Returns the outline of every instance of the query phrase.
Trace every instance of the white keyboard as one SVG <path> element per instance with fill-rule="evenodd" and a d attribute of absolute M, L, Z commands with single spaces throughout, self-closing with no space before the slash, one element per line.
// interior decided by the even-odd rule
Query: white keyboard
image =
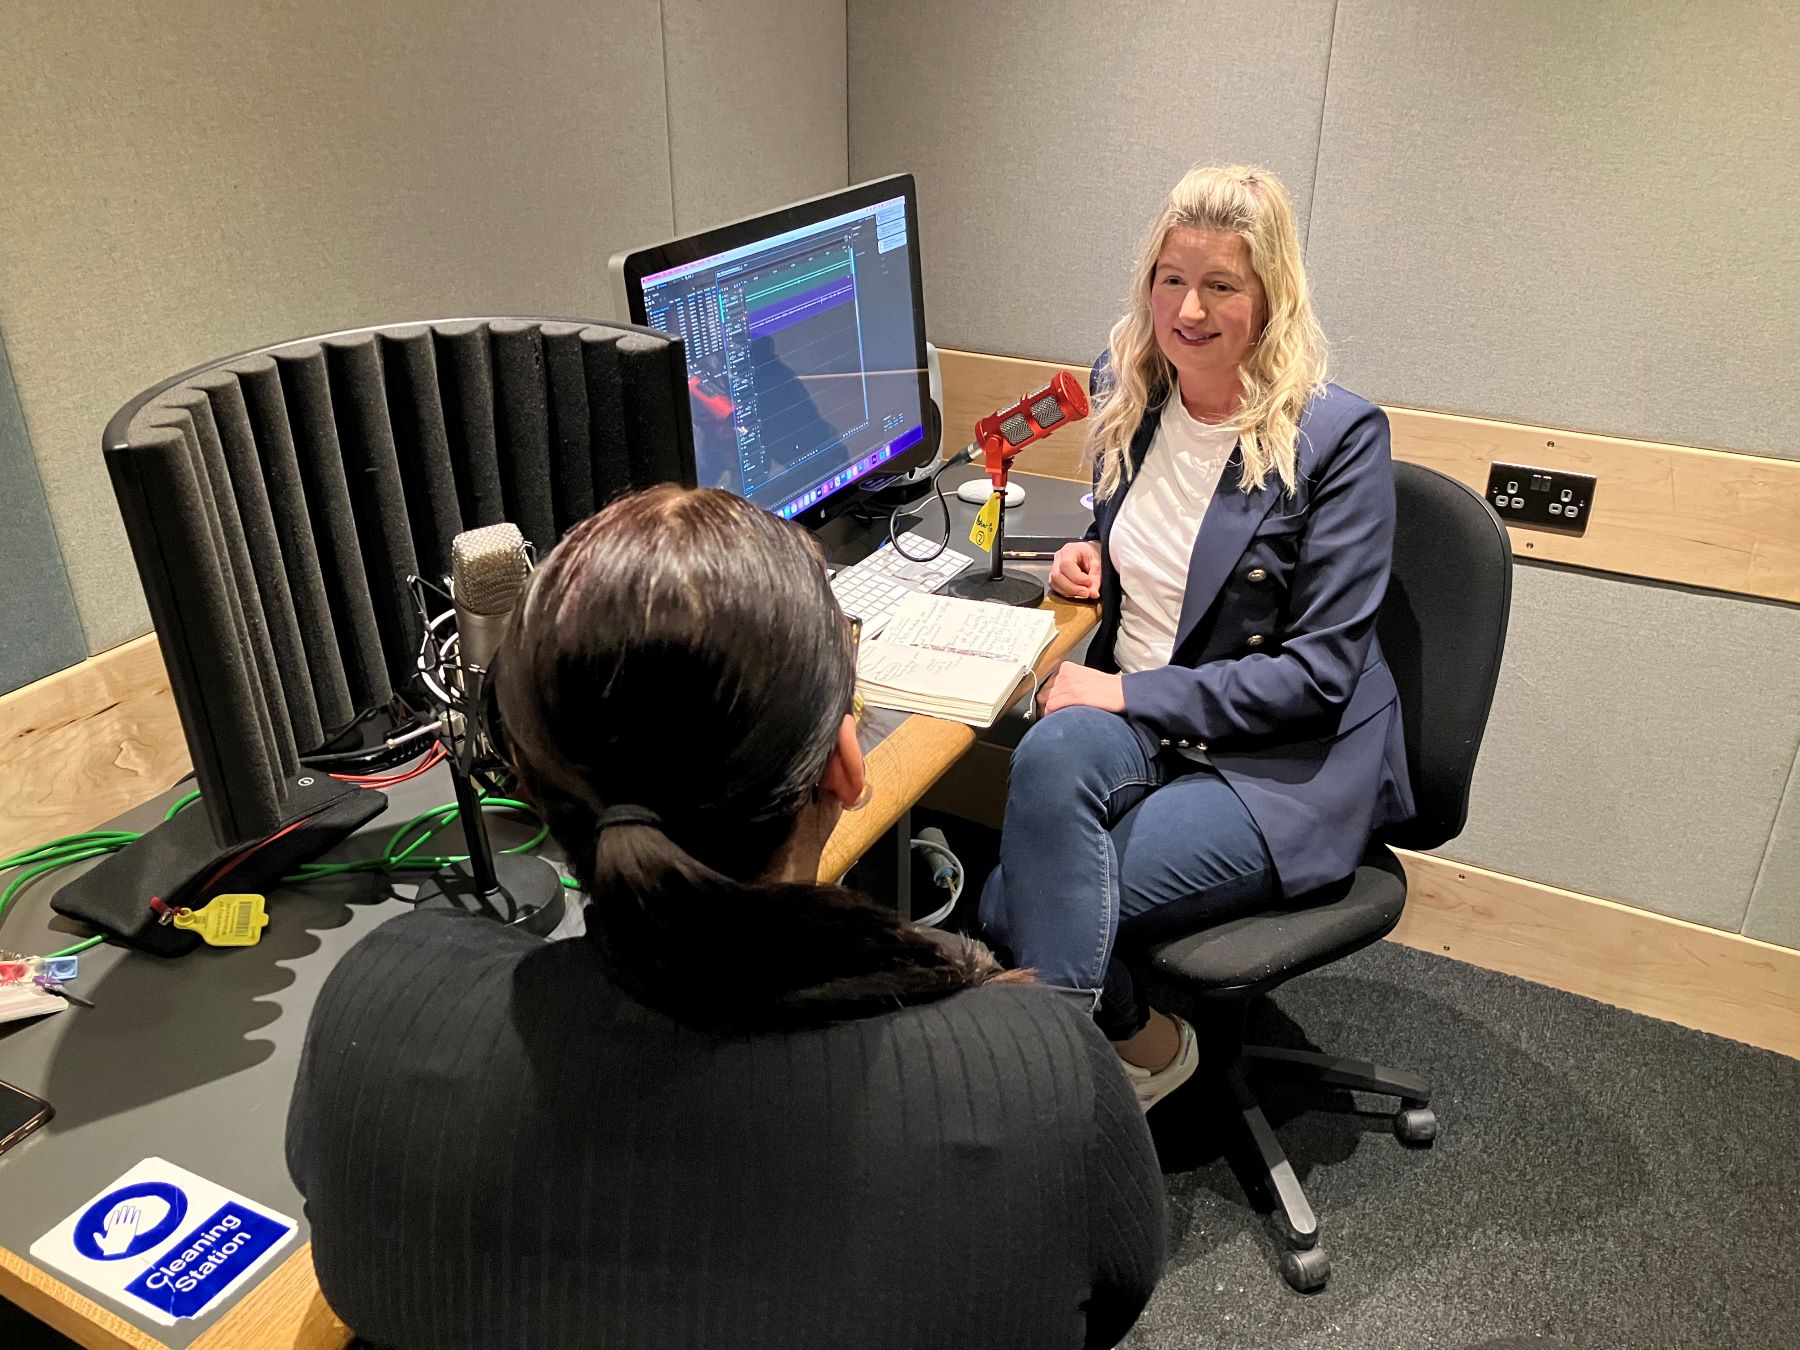
<path fill-rule="evenodd" d="M 899 554 L 891 543 L 884 543 L 877 551 L 861 561 L 836 573 L 831 586 L 844 613 L 861 618 L 863 637 L 872 639 L 884 628 L 902 599 L 910 592 L 933 592 L 975 562 L 971 556 L 949 547 L 929 562 L 915 562 Z M 937 541 L 910 534 L 903 536 L 908 552 L 925 554 L 935 547 Z"/>

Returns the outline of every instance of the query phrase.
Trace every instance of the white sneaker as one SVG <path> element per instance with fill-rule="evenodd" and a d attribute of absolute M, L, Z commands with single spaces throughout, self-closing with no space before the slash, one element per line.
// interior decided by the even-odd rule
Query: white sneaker
<path fill-rule="evenodd" d="M 1152 1071 L 1121 1059 L 1121 1063 L 1134 1088 L 1142 1110 L 1147 1112 L 1156 1104 L 1190 1079 L 1197 1068 L 1199 1058 L 1196 1034 L 1192 1026 L 1182 1018 L 1168 1014 L 1179 1025 L 1181 1040 L 1177 1054 L 1169 1064 L 1160 1070 Z"/>

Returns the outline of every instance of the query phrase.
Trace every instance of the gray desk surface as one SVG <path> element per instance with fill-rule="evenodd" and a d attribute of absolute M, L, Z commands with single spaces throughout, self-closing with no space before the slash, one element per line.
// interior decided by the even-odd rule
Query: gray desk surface
<path fill-rule="evenodd" d="M 287 1174 L 284 1154 L 285 1116 L 308 1018 L 322 981 L 345 951 L 372 928 L 410 908 L 377 873 L 282 889 L 270 896 L 271 922 L 258 946 L 242 949 L 204 949 L 170 961 L 106 944 L 83 953 L 75 991 L 97 1004 L 37 1020 L 0 1025 L 0 1077 L 47 1099 L 57 1112 L 49 1125 L 0 1158 L 0 1245 L 25 1259 L 30 1245 L 104 1186 L 147 1156 L 159 1156 L 297 1219 L 308 1237 L 300 1198 Z M 15 900 L 0 924 L 0 947 L 25 952 L 56 951 L 85 932 L 48 908 L 61 872 L 33 883 Z M 1028 499 L 1007 518 L 1021 532 L 1080 534 L 1088 518 L 1077 483 L 1021 476 Z M 400 821 L 452 797 L 447 771 L 440 769 L 390 792 L 390 809 L 338 852 L 344 856 L 372 856 Z M 92 1296 L 170 1347 L 185 1347 L 211 1326 L 241 1292 L 202 1319 L 166 1328 L 132 1316 L 98 1295 Z M 117 828 L 144 830 L 155 824 L 183 789 L 176 788 L 110 823 Z M 972 553 L 966 539 L 975 509 L 951 497 L 952 545 Z M 902 719 L 876 713 L 864 734 L 876 741 Z M 934 538 L 942 518 L 933 502 L 918 527 Z M 443 835 L 445 851 L 460 851 L 458 826 Z M 519 841 L 509 825 L 497 831 L 496 846 Z M 946 491 L 974 471 L 946 474 Z"/>

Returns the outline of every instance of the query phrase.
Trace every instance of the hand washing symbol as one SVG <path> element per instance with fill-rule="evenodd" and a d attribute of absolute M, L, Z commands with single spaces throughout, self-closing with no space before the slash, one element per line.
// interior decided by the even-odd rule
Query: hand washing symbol
<path fill-rule="evenodd" d="M 144 1182 L 119 1188 L 99 1199 L 80 1217 L 72 1237 L 76 1251 L 91 1260 L 116 1261 L 149 1251 L 172 1236 L 187 1211 L 187 1196 L 177 1187 L 161 1182 Z"/>
<path fill-rule="evenodd" d="M 96 1242 L 102 1253 L 108 1257 L 121 1256 L 139 1231 L 140 1213 L 136 1204 L 124 1200 L 114 1207 L 107 1217 L 104 1229 L 95 1234 Z"/>
<path fill-rule="evenodd" d="M 156 1196 L 145 1196 L 140 1200 L 121 1200 L 107 1214 L 103 1231 L 95 1233 L 96 1244 L 106 1257 L 115 1258 L 123 1255 L 140 1233 L 156 1228 L 168 1213 L 169 1207 L 166 1201 Z"/>

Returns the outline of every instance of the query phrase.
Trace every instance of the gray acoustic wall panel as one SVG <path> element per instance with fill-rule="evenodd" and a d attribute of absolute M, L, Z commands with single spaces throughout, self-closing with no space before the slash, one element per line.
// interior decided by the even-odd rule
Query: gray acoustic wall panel
<path fill-rule="evenodd" d="M 146 631 L 147 615 L 99 450 L 103 422 L 127 398 L 157 380 L 236 350 L 332 327 L 456 314 L 524 313 L 602 317 L 610 313 L 609 252 L 668 235 L 673 218 L 657 0 L 612 0 L 544 6 L 460 6 L 417 0 L 353 7 L 316 0 L 256 7 L 225 0 L 156 0 L 126 7 L 95 0 L 27 0 L 7 6 L 0 52 L 0 184 L 0 318 L 11 344 L 15 377 L 91 651 Z"/>
<path fill-rule="evenodd" d="M 663 0 L 669 129 L 676 231 L 689 233 L 845 186 L 848 180 L 846 125 L 846 10 L 844 0 L 759 0 L 755 4 L 733 5 L 714 0 Z"/>
<path fill-rule="evenodd" d="M 8 631 L 0 645 L 0 694 L 81 660 L 86 653 L 71 591 L 12 380 L 4 342 L 0 338 L 0 620 Z"/>
<path fill-rule="evenodd" d="M 1743 930 L 1748 936 L 1800 949 L 1800 753 L 1795 759 L 1755 885 Z"/>
<path fill-rule="evenodd" d="M 1334 8 L 1332 0 L 1231 0 L 1202 6 L 1165 0 L 1106 5 L 999 0 L 975 5 L 949 0 L 849 0 L 849 112 L 851 177 L 858 180 L 907 169 L 918 175 L 929 334 L 937 345 L 1061 360 L 1087 360 L 1100 350 L 1125 301 L 1129 266 L 1162 199 L 1181 174 L 1197 163 L 1240 160 L 1262 163 L 1285 179 L 1304 221 L 1310 199 Z"/>
<path fill-rule="evenodd" d="M 1377 400 L 1680 443 L 1800 456 L 1800 210 L 1800 6 L 1745 0 L 1648 5 L 1632 0 L 1510 0 L 1480 5 L 1426 0 L 1340 0 L 1312 219 L 1308 260 L 1342 379 Z"/>
<path fill-rule="evenodd" d="M 1516 568 L 1512 619 L 1501 684 L 1481 754 L 1468 828 L 1441 852 L 1506 873 L 1630 903 L 1722 929 L 1737 930 L 1744 924 L 1777 807 L 1800 740 L 1800 608 L 1522 563 Z M 1768 902 L 1791 920 L 1796 898 Z"/>

